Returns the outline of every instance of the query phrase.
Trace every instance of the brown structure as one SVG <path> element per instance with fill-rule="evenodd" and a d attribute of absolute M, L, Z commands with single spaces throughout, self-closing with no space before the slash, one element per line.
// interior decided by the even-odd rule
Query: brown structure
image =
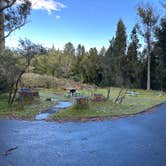
<path fill-rule="evenodd" d="M 92 101 L 97 102 L 104 101 L 105 100 L 105 96 L 102 95 L 104 94 L 93 94 Z"/>
<path fill-rule="evenodd" d="M 22 105 L 25 101 L 25 100 L 32 101 L 34 100 L 34 97 L 39 97 L 39 93 L 38 90 L 29 88 L 22 88 L 18 90 L 19 97 L 19 101 L 20 101 Z"/>
<path fill-rule="evenodd" d="M 75 98 L 75 104 L 80 106 L 84 106 L 88 105 L 88 98 L 84 97 L 79 97 Z"/>

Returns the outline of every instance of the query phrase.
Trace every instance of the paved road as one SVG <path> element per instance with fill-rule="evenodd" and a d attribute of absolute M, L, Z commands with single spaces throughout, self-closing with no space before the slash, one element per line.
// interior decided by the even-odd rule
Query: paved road
<path fill-rule="evenodd" d="M 12 151 L 10 155 L 6 156 L 0 156 L 0 166 L 166 166 L 166 104 L 165 104 L 157 108 L 155 112 L 147 113 L 133 117 L 125 118 L 110 121 L 79 123 L 66 123 L 62 124 L 53 122 L 35 121 L 31 122 L 21 121 L 0 120 L 0 152 L 3 152 L 11 147 L 18 146 L 18 149 Z"/>

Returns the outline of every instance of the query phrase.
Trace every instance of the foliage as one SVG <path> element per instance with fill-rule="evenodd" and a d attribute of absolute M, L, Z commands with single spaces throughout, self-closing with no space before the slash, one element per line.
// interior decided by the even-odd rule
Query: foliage
<path fill-rule="evenodd" d="M 156 66 L 154 67 L 155 73 L 155 74 L 154 80 L 159 80 L 159 86 L 157 86 L 158 88 L 162 90 L 166 90 L 166 18 L 162 18 L 160 24 L 161 25 L 157 28 L 156 33 L 157 43 L 156 41 L 155 47 L 153 53 L 154 54 L 156 58 L 155 60 Z"/>
<path fill-rule="evenodd" d="M 105 68 L 105 80 L 107 81 L 106 84 L 108 86 L 112 85 L 113 86 L 121 86 L 125 84 L 124 69 L 123 67 L 125 63 L 126 47 L 127 46 L 126 42 L 127 38 L 126 33 L 126 29 L 124 24 L 122 20 L 120 19 L 117 25 L 116 36 L 110 42 L 110 46 L 107 51 L 105 55 L 105 57 L 103 63 L 107 65 Z"/>
<path fill-rule="evenodd" d="M 0 63 L 1 61 L 0 66 L 0 92 L 6 92 L 10 90 L 11 86 L 16 79 L 20 71 L 21 67 L 21 65 L 18 58 L 20 58 L 13 54 L 13 52 L 9 50 L 4 50 L 6 51 L 1 52 L 0 57 Z"/>
<path fill-rule="evenodd" d="M 41 90 L 40 93 L 40 99 L 35 99 L 30 105 L 29 103 L 25 104 L 24 108 L 19 105 L 18 106 L 18 102 L 14 102 L 12 106 L 12 107 L 7 104 L 8 96 L 7 94 L 0 94 L 0 118 L 4 118 L 19 119 L 34 119 L 35 115 L 39 114 L 38 113 L 43 111 L 47 109 L 52 106 L 56 105 L 56 103 L 54 102 L 46 101 L 46 97 L 47 98 L 51 96 L 55 96 L 52 94 L 54 93 L 47 90 Z"/>
<path fill-rule="evenodd" d="M 152 6 L 148 4 L 145 6 L 138 6 L 137 11 L 139 12 L 137 13 L 140 18 L 140 22 L 141 22 L 139 25 L 140 34 L 144 37 L 146 45 L 147 45 L 147 77 L 147 90 L 150 90 L 151 86 L 151 57 L 153 41 L 154 33 L 156 25 L 158 20 L 158 16 L 156 15 L 154 10 Z"/>
<path fill-rule="evenodd" d="M 119 105 L 120 104 L 114 104 L 115 99 L 118 95 L 120 89 L 118 88 L 112 88 L 111 91 L 110 99 L 106 101 L 97 103 L 91 102 L 89 103 L 89 107 L 84 109 L 80 109 L 73 107 L 75 106 L 66 109 L 59 112 L 53 116 L 53 119 L 58 120 L 68 119 L 66 120 L 75 119 L 88 118 L 105 117 L 109 116 L 113 117 L 127 115 L 132 115 L 143 111 L 144 110 L 154 106 L 154 105 L 159 104 L 166 101 L 166 95 L 164 95 L 160 96 L 160 93 L 156 91 L 135 90 L 132 90 L 140 94 L 134 96 L 127 94 L 125 98 L 123 103 Z M 98 90 L 94 92 L 99 93 L 101 93 L 106 96 L 107 92 L 106 89 L 98 89 Z M 88 91 L 84 91 L 81 93 L 88 94 L 90 93 Z"/>
<path fill-rule="evenodd" d="M 125 69 L 124 67 L 125 74 L 124 72 L 126 82 L 126 86 L 130 88 L 139 88 L 140 86 L 140 78 L 139 80 L 141 73 L 141 63 L 139 59 L 139 41 L 136 26 L 134 26 L 134 27 L 131 34 L 131 43 L 129 43 L 128 50 L 127 49 L 126 64 L 124 65 Z"/>
<path fill-rule="evenodd" d="M 9 1 L 5 0 L 1 0 L 0 3 L 0 50 L 3 50 L 5 46 L 5 38 L 6 38 L 14 31 L 20 28 L 26 24 L 27 17 L 30 13 L 31 6 L 31 2 L 29 0 L 25 0 L 19 1 L 19 3 L 15 0 L 11 0 Z"/>

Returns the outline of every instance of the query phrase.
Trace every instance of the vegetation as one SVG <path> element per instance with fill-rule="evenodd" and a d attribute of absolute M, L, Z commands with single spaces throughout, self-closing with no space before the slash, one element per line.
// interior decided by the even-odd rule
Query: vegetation
<path fill-rule="evenodd" d="M 36 87 L 60 89 L 71 88 L 75 87 L 77 81 L 81 85 L 86 84 L 108 89 L 107 94 L 105 94 L 107 101 L 100 103 L 94 103 L 90 102 L 87 111 L 80 111 L 75 107 L 57 114 L 56 116 L 62 117 L 95 116 L 103 116 L 118 115 L 136 113 L 161 102 L 165 100 L 165 96 L 159 96 L 158 92 L 151 91 L 151 89 L 155 90 L 166 91 L 166 15 L 159 19 L 151 5 L 145 6 L 138 6 L 137 12 L 140 22 L 133 27 L 129 40 L 127 36 L 126 27 L 122 19 L 118 21 L 115 35 L 110 41 L 109 49 L 104 47 L 99 51 L 95 47 L 88 50 L 81 44 L 79 44 L 76 49 L 71 42 L 66 43 L 63 50 L 55 49 L 54 46 L 50 49 L 44 47 L 40 45 L 32 43 L 30 40 L 20 40 L 20 48 L 15 50 L 5 49 L 5 38 L 9 36 L 12 32 L 25 24 L 28 16 L 30 14 L 31 4 L 29 0 L 23 0 L 19 3 L 14 0 L 8 1 L 4 0 L 0 2 L 0 89 L 0 95 L 1 99 L 0 112 L 1 115 L 13 115 L 17 117 L 24 117 L 24 115 L 32 117 L 41 110 L 52 104 L 41 100 L 35 100 L 34 103 L 27 103 L 23 110 L 17 103 L 17 92 L 20 87 Z M 119 105 L 112 101 L 117 97 L 117 89 L 113 89 L 110 95 L 110 91 L 108 87 L 119 87 L 129 89 L 147 89 L 148 91 L 140 91 L 140 95 L 133 97 L 127 95 L 127 98 L 123 98 L 125 102 Z M 161 0 L 161 3 L 165 9 L 165 3 Z M 139 41 L 144 39 L 144 43 Z"/>
<path fill-rule="evenodd" d="M 151 84 L 150 85 L 151 79 L 151 73 L 150 75 L 151 69 L 151 57 L 153 38 L 154 33 L 156 26 L 157 20 L 158 22 L 158 17 L 155 13 L 154 8 L 153 10 L 152 6 L 149 5 L 144 7 L 140 6 L 138 8 L 138 15 L 140 16 L 141 22 L 143 26 L 142 30 L 140 27 L 140 32 L 143 37 L 144 37 L 146 45 L 147 45 L 147 90 L 148 90 L 152 89 L 150 88 Z"/>
<path fill-rule="evenodd" d="M 149 92 L 142 90 L 135 90 L 138 94 L 133 96 L 128 94 L 127 95 L 122 104 L 115 104 L 115 100 L 118 94 L 120 89 L 118 88 L 112 88 L 111 91 L 110 99 L 106 101 L 100 102 L 89 102 L 89 107 L 88 107 L 84 109 L 78 109 L 75 105 L 69 108 L 59 112 L 54 115 L 53 118 L 55 120 L 72 120 L 87 119 L 105 117 L 114 117 L 126 115 L 132 115 L 143 111 L 144 110 L 154 106 L 154 105 L 159 104 L 166 101 L 166 96 L 165 94 L 161 95 L 159 92 L 155 91 L 147 91 Z M 94 93 L 101 93 L 104 95 L 108 94 L 107 93 L 106 89 L 99 89 Z M 90 92 L 86 91 L 81 92 L 85 95 L 90 95 Z"/>
<path fill-rule="evenodd" d="M 50 97 L 55 96 L 52 91 L 46 90 L 40 90 L 40 98 L 37 98 L 32 102 L 31 103 L 27 101 L 27 103 L 22 108 L 18 103 L 18 101 L 14 102 L 12 106 L 11 106 L 7 104 L 8 96 L 7 94 L 1 94 L 0 97 L 0 118 L 18 119 L 34 119 L 35 115 L 36 115 L 40 112 L 44 111 L 50 107 L 56 105 L 56 103 L 55 102 L 47 101 L 46 99 Z"/>
<path fill-rule="evenodd" d="M 5 48 L 5 38 L 6 38 L 14 31 L 20 28 L 26 24 L 27 16 L 30 14 L 31 4 L 29 0 L 23 0 L 19 2 L 21 3 L 17 3 L 17 0 L 1 0 L 0 3 L 0 51 L 3 51 Z"/>

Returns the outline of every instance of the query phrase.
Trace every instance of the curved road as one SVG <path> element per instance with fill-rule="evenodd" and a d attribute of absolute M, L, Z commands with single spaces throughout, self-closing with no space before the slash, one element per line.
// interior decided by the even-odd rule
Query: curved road
<path fill-rule="evenodd" d="M 166 164 L 166 103 L 156 108 L 156 111 L 139 115 L 133 117 L 123 118 L 115 120 L 98 122 L 74 123 L 62 123 L 39 121 L 27 122 L 29 121 L 4 120 L 0 120 L 0 152 L 3 152 L 13 147 L 17 146 L 19 148 L 14 150 L 7 156 L 0 155 L 0 166 L 165 166 Z"/>

